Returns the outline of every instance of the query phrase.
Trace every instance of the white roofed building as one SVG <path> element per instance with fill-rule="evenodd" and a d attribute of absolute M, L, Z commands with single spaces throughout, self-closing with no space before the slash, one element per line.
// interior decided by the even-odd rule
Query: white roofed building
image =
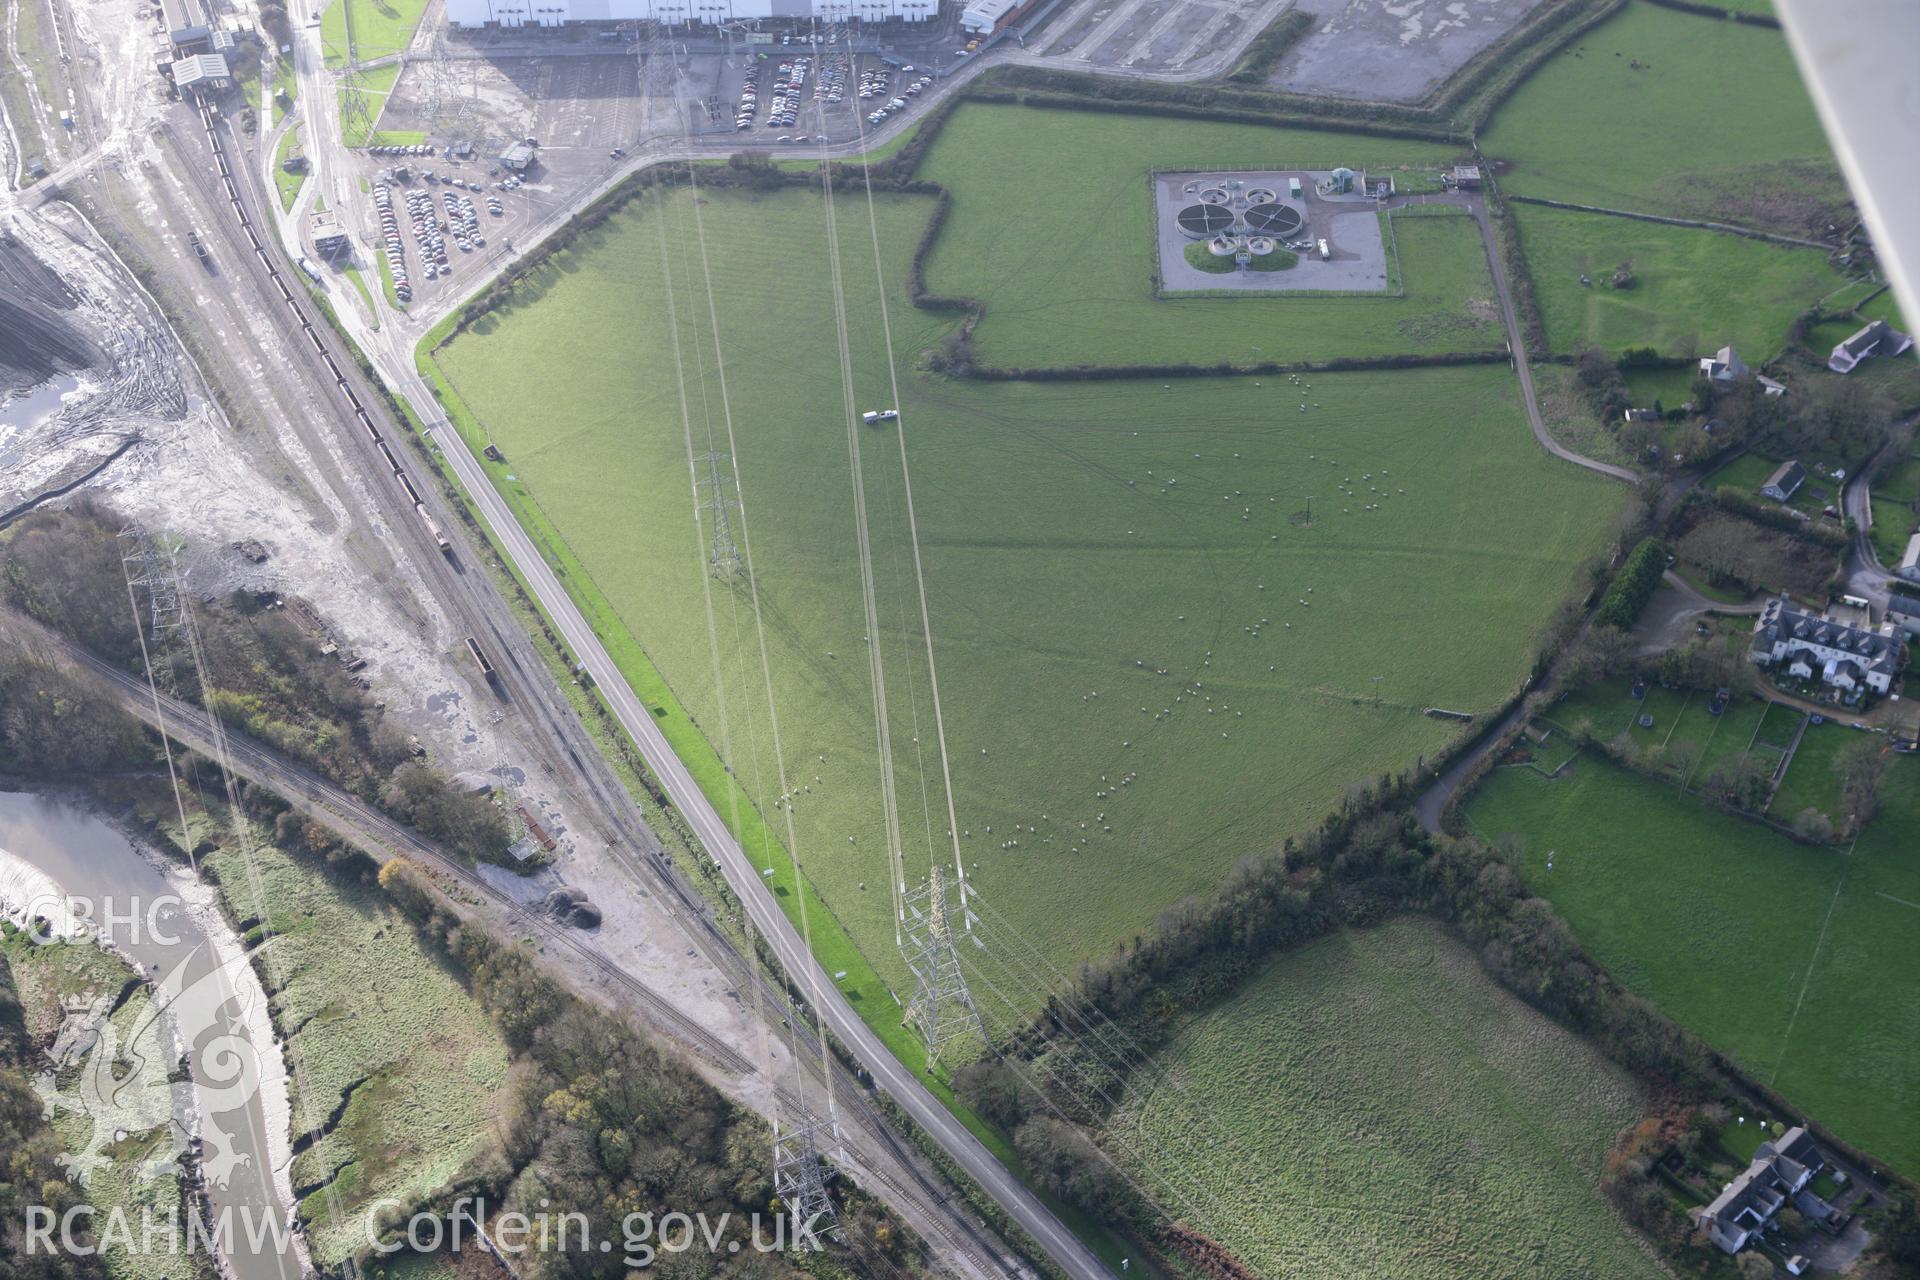
<path fill-rule="evenodd" d="M 971 35 L 986 35 L 991 33 L 1021 7 L 1023 0 L 975 0 L 962 11 L 961 30 Z"/>
<path fill-rule="evenodd" d="M 668 26 L 717 25 L 740 21 L 818 18 L 839 21 L 921 21 L 934 17 L 939 0 L 447 0 L 447 21 L 456 28 L 543 26 L 555 27 L 584 22 L 653 22 Z"/>
<path fill-rule="evenodd" d="M 176 88 L 182 91 L 191 89 L 220 90 L 228 88 L 233 83 L 226 58 L 220 54 L 202 53 L 189 55 L 175 60 L 171 67 Z"/>

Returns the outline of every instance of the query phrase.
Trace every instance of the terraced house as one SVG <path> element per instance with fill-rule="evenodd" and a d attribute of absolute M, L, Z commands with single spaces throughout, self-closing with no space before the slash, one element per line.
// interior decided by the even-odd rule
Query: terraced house
<path fill-rule="evenodd" d="M 1760 1234 L 1767 1222 L 1789 1203 L 1815 1222 L 1826 1222 L 1836 1211 L 1807 1187 L 1825 1166 L 1825 1159 L 1803 1126 L 1794 1126 L 1777 1141 L 1762 1141 L 1747 1169 L 1734 1179 L 1700 1214 L 1699 1224 L 1716 1246 L 1728 1253 L 1737 1253 Z"/>
<path fill-rule="evenodd" d="M 1800 609 L 1784 594 L 1766 605 L 1756 619 L 1751 654 L 1754 661 L 1765 668 L 1785 663 L 1786 675 L 1803 679 L 1818 679 L 1822 684 L 1851 696 L 1865 688 L 1881 695 L 1888 693 L 1899 664 L 1901 648 L 1892 625 L 1886 622 L 1871 630 Z"/>

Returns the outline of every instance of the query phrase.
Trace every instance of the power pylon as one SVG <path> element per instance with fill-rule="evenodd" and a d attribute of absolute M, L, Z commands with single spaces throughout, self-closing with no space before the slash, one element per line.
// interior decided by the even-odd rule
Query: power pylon
<path fill-rule="evenodd" d="M 904 894 L 903 906 L 907 916 L 903 953 L 915 977 L 915 991 L 905 1013 L 905 1023 L 918 1030 L 927 1047 L 929 1074 L 944 1050 L 954 1043 L 977 1036 L 983 1048 L 991 1044 L 982 1017 L 975 1005 L 959 962 L 953 932 L 943 868 L 936 866 L 928 882 Z M 962 883 L 960 909 L 965 917 L 968 888 Z"/>
<path fill-rule="evenodd" d="M 136 525 L 130 524 L 121 530 L 123 573 L 147 658 L 148 674 L 158 692 L 172 697 L 178 694 L 171 654 L 172 638 L 185 619 L 181 594 L 183 579 L 171 555 Z"/>
<path fill-rule="evenodd" d="M 831 1125 L 815 1120 L 781 1132 L 776 1121 L 774 1148 L 774 1189 L 796 1227 L 821 1239 L 837 1238 L 839 1233 L 837 1212 L 827 1191 L 820 1142 L 821 1133 L 831 1134 Z"/>
<path fill-rule="evenodd" d="M 470 141 L 478 145 L 487 129 L 479 92 L 479 60 L 452 57 L 443 34 L 435 39 L 425 58 L 407 60 L 407 73 L 417 99 L 420 118 L 434 135 L 453 141 Z"/>
<path fill-rule="evenodd" d="M 372 106 L 373 95 L 350 55 L 348 63 L 342 73 L 340 85 L 340 108 L 343 142 L 350 148 L 366 147 L 372 142 L 377 115 Z"/>
<path fill-rule="evenodd" d="M 719 579 L 728 580 L 741 570 L 741 561 L 731 528 L 731 510 L 738 507 L 737 481 L 731 470 L 731 455 L 723 452 L 710 451 L 699 459 L 705 466 L 705 474 L 696 482 L 706 492 L 698 510 L 706 513 L 710 546 L 710 569 Z"/>

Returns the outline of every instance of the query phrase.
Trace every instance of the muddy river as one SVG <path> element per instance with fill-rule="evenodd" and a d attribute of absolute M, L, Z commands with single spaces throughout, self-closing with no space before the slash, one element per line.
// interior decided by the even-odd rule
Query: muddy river
<path fill-rule="evenodd" d="M 295 1280 L 307 1273 L 301 1244 L 288 1229 L 290 1194 L 285 1062 L 273 1041 L 263 993 L 239 939 L 215 909 L 210 888 L 132 844 L 120 831 L 83 809 L 36 794 L 0 791 L 0 911 L 16 924 L 32 916 L 46 922 L 39 937 L 91 932 L 151 981 L 157 1018 L 121 1032 L 73 1011 L 41 1069 L 61 1064 L 59 1107 L 91 1114 L 95 1154 L 123 1132 L 139 1133 L 169 1124 L 179 1148 L 198 1147 L 211 1201 L 213 1237 L 238 1280 Z M 153 1063 L 176 1066 L 185 1057 L 190 1082 L 170 1084 Z M 129 1217 L 135 1242 L 142 1236 L 140 1219 Z"/>

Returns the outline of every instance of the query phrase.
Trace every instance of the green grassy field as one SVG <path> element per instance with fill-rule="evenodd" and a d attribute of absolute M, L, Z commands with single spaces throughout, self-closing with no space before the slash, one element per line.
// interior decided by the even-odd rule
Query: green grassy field
<path fill-rule="evenodd" d="M 1888 288 L 1862 304 L 1856 309 L 1863 320 L 1885 320 L 1897 329 L 1912 335 L 1914 327 L 1902 316 L 1895 295 Z M 1913 358 L 1910 351 L 1907 358 Z"/>
<path fill-rule="evenodd" d="M 1770 458 L 1754 452 L 1743 452 L 1730 459 L 1703 478 L 1702 485 L 1708 491 L 1721 486 L 1732 486 L 1761 501 L 1769 501 L 1759 491 L 1783 459 Z M 1826 504 L 1838 502 L 1841 483 L 1816 469 L 1821 460 L 1800 458 L 1809 473 L 1787 505 L 1816 518 Z"/>
<path fill-rule="evenodd" d="M 291 55 L 282 54 L 276 56 L 274 63 L 273 96 L 270 102 L 272 124 L 277 125 L 284 119 L 298 99 L 299 85 Z M 278 96 L 282 91 L 287 95 L 288 105 L 282 106 Z"/>
<path fill-rule="evenodd" d="M 378 142 L 409 143 L 418 141 L 425 136 L 377 130 L 377 124 L 402 70 L 398 62 L 366 71 L 362 76 L 360 85 L 352 87 L 343 85 L 337 89 L 338 106 L 341 113 L 343 144 L 348 147 L 362 147 Z M 367 101 L 368 112 L 367 123 L 363 125 L 348 118 L 349 100 L 363 96 Z"/>
<path fill-rule="evenodd" d="M 0 954 L 10 967 L 19 996 L 24 1029 L 29 1039 L 41 1045 L 51 1044 L 63 1020 L 62 1002 L 70 998 L 107 999 L 110 1008 L 137 978 L 123 962 L 97 946 L 82 942 L 35 945 L 31 937 L 6 924 L 0 927 Z"/>
<path fill-rule="evenodd" d="M 427 0 L 333 0 L 322 14 L 321 32 L 328 66 L 341 66 L 346 62 L 348 41 L 347 24 L 351 16 L 354 50 L 359 60 L 363 62 L 397 53 L 405 49 L 412 37 L 427 6 Z"/>
<path fill-rule="evenodd" d="M 1883 468 L 1872 480 L 1871 498 L 1873 521 L 1871 535 L 1876 554 L 1882 563 L 1890 568 L 1899 564 L 1920 516 L 1920 454 Z"/>
<path fill-rule="evenodd" d="M 1396 218 L 1394 224 L 1406 297 L 1153 297 L 1155 219 L 1148 187 L 1149 172 L 1228 166 L 1431 165 L 1451 153 L 1436 145 L 1294 129 L 971 104 L 954 113 L 918 175 L 944 183 L 954 191 L 952 210 L 927 261 L 927 288 L 936 295 L 977 297 L 987 312 L 974 337 L 976 358 L 986 364 L 1032 368 L 1081 364 L 1305 361 L 1344 355 L 1500 350 L 1501 333 L 1478 231 L 1466 217 Z"/>
<path fill-rule="evenodd" d="M 1623 370 L 1623 376 L 1635 405 L 1650 408 L 1657 399 L 1667 408 L 1676 408 L 1691 398 L 1691 383 L 1697 372 L 1697 365 L 1689 364 L 1675 367 L 1661 366 Z"/>
<path fill-rule="evenodd" d="M 890 196 L 876 205 L 901 391 L 962 843 L 978 888 L 1063 962 L 1099 953 L 1147 923 L 1166 902 L 1210 887 L 1234 860 L 1314 821 L 1350 781 L 1432 754 L 1454 731 L 1422 708 L 1491 706 L 1517 685 L 1538 627 L 1570 584 L 1572 566 L 1599 545 L 1618 493 L 1536 451 L 1503 366 L 1315 377 L 1310 393 L 1282 378 L 1037 384 L 972 383 L 917 376 L 907 366 L 943 330 L 898 296 L 929 202 Z M 726 441 L 691 202 L 677 193 L 664 223 L 646 202 L 591 232 L 515 304 L 441 350 L 438 365 L 465 400 L 454 420 L 505 451 L 492 475 L 614 643 L 614 651 L 727 816 L 727 777 L 705 752 L 730 736 L 734 777 L 752 801 L 740 827 L 780 818 L 751 612 L 743 588 L 711 582 L 695 528 L 676 370 L 686 375 L 694 452 L 730 451 L 752 516 L 751 538 L 803 860 L 834 915 L 886 978 L 899 983 L 886 881 L 887 853 L 832 291 L 823 260 L 824 216 L 816 196 L 708 193 L 701 210 L 711 258 L 735 441 Z M 858 428 L 907 864 L 924 869 L 947 826 L 893 429 Z M 892 401 L 864 200 L 838 206 L 856 410 Z M 894 1019 L 884 989 L 854 993 L 878 1024 Z M 1526 495 L 1496 522 L 1478 516 L 1492 494 Z M 603 358 L 608 333 L 621 334 L 620 359 Z"/>
<path fill-rule="evenodd" d="M 1841 749 L 1859 739 L 1859 732 L 1829 720 L 1817 725 L 1809 725 L 1796 750 L 1767 814 L 1775 821 L 1790 824 L 1804 809 L 1812 808 L 1828 817 L 1838 827 L 1844 816 L 1841 783 L 1833 765 Z"/>
<path fill-rule="evenodd" d="M 1900 563 L 1911 535 L 1915 530 L 1915 509 L 1892 499 L 1873 496 L 1872 501 L 1873 524 L 1871 534 L 1875 552 L 1882 564 L 1890 568 Z"/>
<path fill-rule="evenodd" d="M 1592 738 L 1603 741 L 1608 740 L 1633 727 L 1641 704 L 1629 697 L 1629 681 L 1617 678 L 1590 685 L 1567 694 L 1548 711 L 1548 720 L 1570 730 L 1578 730 L 1584 725 Z"/>
<path fill-rule="evenodd" d="M 1511 192 L 1586 204 L 1749 225 L 1799 229 L 1846 198 L 1826 140 L 1781 32 L 1706 18 L 1634 2 L 1534 73 L 1501 106 L 1478 140 L 1484 153 L 1510 166 L 1500 181 Z"/>
<path fill-rule="evenodd" d="M 1756 732 L 1768 711 L 1769 704 L 1756 700 L 1744 699 L 1733 702 L 1719 718 L 1720 722 L 1703 746 L 1703 755 L 1693 777 L 1693 781 L 1703 781 L 1718 769 L 1727 768 L 1735 758 L 1752 748 Z"/>
<path fill-rule="evenodd" d="M 1615 353 L 1631 347 L 1652 347 L 1665 356 L 1689 356 L 1712 352 L 1730 342 L 1755 366 L 1779 353 L 1791 320 L 1842 281 L 1817 250 L 1787 247 L 1724 233 L 1529 205 L 1515 205 L 1513 211 L 1518 220 L 1551 349 L 1569 355 L 1594 345 Z M 1656 392 L 1671 409 L 1687 399 L 1692 369 L 1667 372 Z M 1616 267 L 1629 262 L 1637 284 L 1628 290 L 1608 287 Z"/>
<path fill-rule="evenodd" d="M 1806 718 L 1805 713 L 1786 703 L 1769 703 L 1763 717 L 1754 734 L 1755 746 L 1769 746 L 1782 751 L 1793 742 L 1802 721 Z"/>
<path fill-rule="evenodd" d="M 1567 695 L 1546 712 L 1545 723 L 1571 730 L 1584 724 L 1595 741 L 1608 742 L 1624 731 L 1643 753 L 1648 766 L 1661 769 L 1671 780 L 1683 786 L 1695 786 L 1754 746 L 1755 733 L 1771 705 L 1758 699 L 1735 698 L 1718 717 L 1709 712 L 1710 696 L 1704 692 L 1649 688 L 1643 701 L 1632 700 L 1625 680 L 1612 680 L 1588 686 Z M 1654 727 L 1644 728 L 1637 723 L 1642 713 L 1654 716 Z"/>
<path fill-rule="evenodd" d="M 306 171 L 291 174 L 279 167 L 298 147 L 298 125 L 284 133 L 276 146 L 275 155 L 274 182 L 284 211 L 290 211 L 308 175 Z"/>
<path fill-rule="evenodd" d="M 1909 1174 L 1920 1170 L 1920 1116 L 1909 1103 L 1920 1083 L 1920 1000 L 1912 996 L 1920 965 L 1920 761 L 1896 759 L 1883 787 L 1887 807 L 1852 849 L 1804 846 L 1763 827 L 1721 814 L 1672 788 L 1584 755 L 1569 773 L 1551 781 L 1527 770 L 1497 770 L 1470 800 L 1466 813 L 1473 828 L 1485 836 L 1524 835 L 1523 871 L 1531 887 L 1551 900 L 1599 963 L 1834 1130 Z"/>
<path fill-rule="evenodd" d="M 1211 1108 L 1233 1145 L 1196 1142 L 1178 1095 L 1150 1094 L 1124 1109 L 1119 1126 L 1152 1139 L 1152 1172 L 1176 1184 L 1201 1187 L 1235 1210 L 1200 1223 L 1259 1275 L 1420 1278 L 1573 1276 L 1652 1277 L 1661 1274 L 1613 1213 L 1597 1186 L 1603 1155 L 1645 1105 L 1632 1083 L 1594 1050 L 1491 983 L 1474 956 L 1434 922 L 1401 919 L 1367 931 L 1344 932 L 1276 961 L 1232 1000 L 1184 1026 L 1159 1058 L 1169 1077 Z"/>
<path fill-rule="evenodd" d="M 1630 467 L 1635 462 L 1616 427 L 1601 421 L 1596 411 L 1580 393 L 1574 371 L 1571 366 L 1540 363 L 1533 367 L 1533 378 L 1544 423 L 1555 439 L 1583 456 Z"/>
<path fill-rule="evenodd" d="M 1672 733 L 1687 697 L 1683 691 L 1655 686 L 1648 689 L 1632 712 L 1633 718 L 1628 732 L 1631 739 L 1642 752 L 1659 752 Z"/>
<path fill-rule="evenodd" d="M 390 1196 L 403 1201 L 441 1185 L 488 1139 L 503 1105 L 509 1051 L 488 1019 L 449 972 L 419 946 L 409 925 L 375 887 L 345 887 L 305 862 L 265 845 L 249 860 L 229 849 L 210 856 L 233 914 L 242 921 L 268 920 L 275 940 L 268 972 L 274 984 L 273 1016 L 286 1038 L 295 1087 L 293 1127 L 295 1134 L 324 1123 L 345 1096 L 349 1099 L 338 1125 L 294 1160 L 293 1181 L 317 1260 L 334 1266 L 364 1242 L 363 1217 L 376 1200 Z"/>
<path fill-rule="evenodd" d="M 1812 918 L 1818 905 L 1830 910 L 1822 947 L 1799 1006 L 1799 1014 L 1775 1064 L 1772 1084 L 1791 1100 L 1804 1099 L 1822 1121 L 1911 1176 L 1920 1171 L 1920 1113 L 1911 1102 L 1920 1086 L 1920 997 L 1916 997 L 1916 976 L 1920 976 L 1920 759 L 1897 757 L 1882 787 L 1884 811 L 1862 833 L 1844 862 L 1845 878 L 1825 904 L 1808 903 L 1806 914 Z"/>

